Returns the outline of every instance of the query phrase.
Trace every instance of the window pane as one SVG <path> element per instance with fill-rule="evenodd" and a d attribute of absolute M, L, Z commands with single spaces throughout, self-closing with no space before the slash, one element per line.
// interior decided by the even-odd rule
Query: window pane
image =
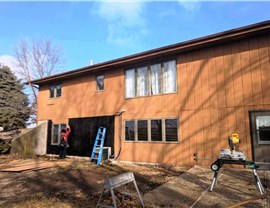
<path fill-rule="evenodd" d="M 137 96 L 145 96 L 149 93 L 147 93 L 148 89 L 147 80 L 147 67 L 141 67 L 143 68 L 138 68 L 137 71 Z"/>
<path fill-rule="evenodd" d="M 128 141 L 135 141 L 135 122 L 133 121 L 126 121 L 125 124 L 125 140 Z"/>
<path fill-rule="evenodd" d="M 164 93 L 167 93 L 176 92 L 176 61 L 169 61 L 164 63 Z"/>
<path fill-rule="evenodd" d="M 151 141 L 162 141 L 162 121 L 160 120 L 151 120 Z"/>
<path fill-rule="evenodd" d="M 161 92 L 161 64 L 154 64 L 156 65 L 151 65 L 150 69 L 151 75 L 151 94 L 153 95 L 160 94 Z"/>
<path fill-rule="evenodd" d="M 130 98 L 135 96 L 135 70 L 133 69 L 129 69 L 131 70 L 126 70 L 125 75 L 125 80 L 126 94 L 126 98 Z"/>
<path fill-rule="evenodd" d="M 49 97 L 52 98 L 54 97 L 54 91 L 55 87 L 54 86 L 50 86 L 49 89 Z"/>
<path fill-rule="evenodd" d="M 61 88 L 62 89 L 61 85 L 57 85 L 56 88 L 56 97 L 60 97 L 62 93 L 62 92 Z"/>
<path fill-rule="evenodd" d="M 61 130 L 66 128 L 66 124 L 61 124 L 60 129 L 60 133 L 61 131 Z"/>
<path fill-rule="evenodd" d="M 260 142 L 270 142 L 270 116 L 259 116 L 257 117 L 256 118 L 256 124 L 257 134 L 259 142 L 260 145 Z"/>
<path fill-rule="evenodd" d="M 170 142 L 175 141 L 173 142 L 178 141 L 177 124 L 177 119 L 166 119 L 165 121 L 165 125 L 166 141 Z"/>
<path fill-rule="evenodd" d="M 148 141 L 148 137 L 147 124 L 147 120 L 141 120 L 139 121 L 138 122 L 138 141 Z"/>
<path fill-rule="evenodd" d="M 59 135 L 59 125 L 53 125 L 53 133 L 52 140 L 52 144 L 58 144 L 58 143 L 59 139 L 58 141 Z"/>
<path fill-rule="evenodd" d="M 101 76 L 97 76 L 96 79 L 96 89 L 97 91 L 101 91 L 104 90 L 104 75 L 99 75 Z"/>

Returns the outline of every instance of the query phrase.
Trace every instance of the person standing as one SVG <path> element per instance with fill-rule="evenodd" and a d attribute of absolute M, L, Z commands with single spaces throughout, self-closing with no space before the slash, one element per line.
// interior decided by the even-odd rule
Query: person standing
<path fill-rule="evenodd" d="M 60 137 L 60 142 L 59 146 L 60 146 L 59 158 L 62 159 L 66 158 L 68 143 L 68 137 L 71 131 L 71 129 L 69 125 L 67 123 L 67 127 L 66 128 L 61 130 Z"/>

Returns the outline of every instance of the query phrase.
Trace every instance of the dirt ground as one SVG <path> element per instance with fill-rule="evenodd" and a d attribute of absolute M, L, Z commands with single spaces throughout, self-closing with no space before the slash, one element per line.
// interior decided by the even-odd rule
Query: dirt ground
<path fill-rule="evenodd" d="M 0 207 L 20 208 L 33 207 L 54 207 L 73 208 L 95 207 L 103 187 L 105 179 L 129 171 L 133 171 L 140 191 L 142 195 L 147 193 L 188 170 L 188 168 L 180 167 L 168 167 L 140 165 L 127 164 L 123 163 L 115 164 L 104 164 L 99 166 L 92 164 L 85 160 L 71 159 L 65 159 L 64 165 L 60 165 L 57 158 L 48 157 L 26 158 L 15 156 L 0 156 L 0 169 L 22 166 L 34 162 L 39 163 L 43 161 L 51 162 L 56 164 L 54 167 L 35 171 L 31 170 L 19 172 L 0 172 L 0 191 Z M 120 207 L 137 207 L 138 203 L 135 197 L 127 197 Z M 111 199 L 105 195 L 105 203 L 111 203 Z M 119 204 L 122 195 L 116 191 Z M 133 187 L 130 187 L 131 192 Z"/>
<path fill-rule="evenodd" d="M 205 207 L 227 207 L 230 205 L 256 197 L 260 196 L 255 184 L 251 170 L 247 169 L 224 169 L 220 175 L 219 183 L 212 193 L 208 191 L 212 180 L 213 174 L 209 167 L 202 167 L 198 166 L 192 167 L 166 166 L 139 165 L 123 163 L 107 163 L 99 166 L 92 164 L 87 160 L 72 158 L 68 158 L 64 160 L 60 160 L 56 157 L 44 157 L 28 158 L 16 156 L 0 156 L 0 207 L 11 208 L 45 208 L 49 207 L 70 208 L 77 208 L 95 207 L 97 203 L 103 187 L 105 180 L 113 176 L 129 171 L 133 172 L 146 207 L 190 207 L 194 208 Z M 136 197 L 126 197 L 122 204 L 121 201 L 123 191 L 122 188 L 115 190 L 118 207 L 139 207 L 139 202 Z M 262 199 L 254 201 L 238 207 L 260 207 L 264 208 L 269 207 L 269 200 Z M 269 197 L 270 172 L 259 171 L 259 174 Z M 13 167 L 16 170 L 22 167 L 31 167 L 36 166 L 39 168 L 48 167 L 44 169 L 27 170 L 19 172 L 1 172 L 5 169 Z M 104 198 L 103 204 L 108 204 L 112 205 L 111 197 L 108 193 Z M 132 184 L 128 187 L 132 193 L 136 193 L 134 188 Z"/>

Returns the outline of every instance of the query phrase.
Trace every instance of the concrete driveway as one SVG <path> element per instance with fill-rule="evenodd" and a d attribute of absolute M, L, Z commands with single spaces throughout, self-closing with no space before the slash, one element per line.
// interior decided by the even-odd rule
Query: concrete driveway
<path fill-rule="evenodd" d="M 261 196 L 255 184 L 252 171 L 248 169 L 224 169 L 220 171 L 218 183 L 213 192 L 209 191 L 213 175 L 213 171 L 209 168 L 195 166 L 185 173 L 166 183 L 154 190 L 144 195 L 143 198 L 146 206 L 153 207 L 189 207 L 193 208 L 212 207 L 227 207 L 252 198 Z M 269 200 L 265 199 L 258 200 L 250 200 L 252 201 L 240 207 L 269 207 Z M 269 186 L 270 173 L 265 171 L 257 171 L 264 186 Z M 266 188 L 268 195 L 269 193 L 269 187 Z"/>

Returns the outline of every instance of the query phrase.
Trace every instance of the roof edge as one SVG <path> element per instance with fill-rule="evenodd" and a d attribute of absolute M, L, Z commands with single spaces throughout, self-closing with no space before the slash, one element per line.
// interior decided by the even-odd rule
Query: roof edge
<path fill-rule="evenodd" d="M 229 30 L 198 38 L 182 42 L 161 47 L 130 55 L 93 65 L 80 68 L 62 73 L 54 75 L 39 79 L 33 80 L 26 84 L 34 84 L 38 85 L 43 84 L 54 81 L 72 77 L 84 73 L 89 73 L 87 72 L 103 69 L 107 67 L 115 67 L 119 65 L 144 58 L 151 57 L 156 55 L 165 53 L 172 52 L 197 46 L 213 42 L 220 41 L 225 39 L 243 35 L 268 29 L 270 29 L 270 20 L 261 22 L 241 27 Z"/>

